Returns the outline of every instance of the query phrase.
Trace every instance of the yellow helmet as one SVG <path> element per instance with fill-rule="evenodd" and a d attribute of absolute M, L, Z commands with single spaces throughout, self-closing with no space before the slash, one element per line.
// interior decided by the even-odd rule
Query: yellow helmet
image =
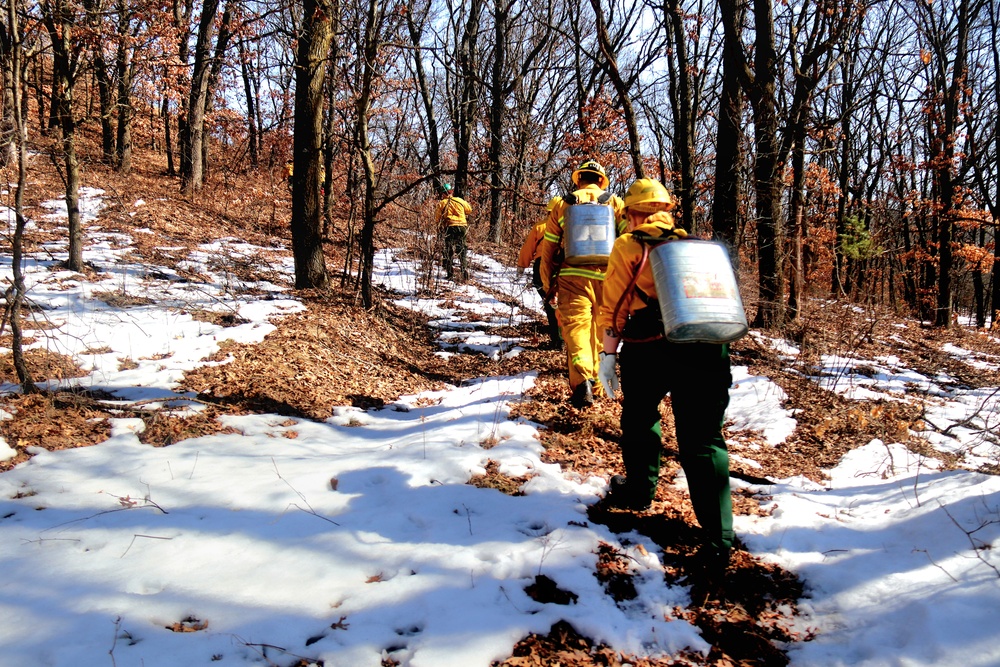
<path fill-rule="evenodd" d="M 594 160 L 587 160 L 580 165 L 572 174 L 572 180 L 575 186 L 580 186 L 579 177 L 582 172 L 585 172 L 597 174 L 600 178 L 598 185 L 602 190 L 607 188 L 609 184 L 609 180 L 602 165 Z"/>
<path fill-rule="evenodd" d="M 547 207 L 547 211 L 551 212 L 559 202 L 563 199 L 557 195 L 549 200 Z"/>
<path fill-rule="evenodd" d="M 675 200 L 663 184 L 653 179 L 643 178 L 635 181 L 629 188 L 624 197 L 624 204 L 626 209 L 642 212 L 669 211 L 675 207 Z"/>

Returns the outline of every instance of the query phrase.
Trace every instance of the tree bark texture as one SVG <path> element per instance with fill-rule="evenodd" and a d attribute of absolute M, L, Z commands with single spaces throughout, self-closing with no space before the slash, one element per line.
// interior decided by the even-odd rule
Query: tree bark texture
<path fill-rule="evenodd" d="M 59 0 L 53 4 L 45 6 L 44 18 L 53 49 L 53 89 L 56 118 L 60 128 L 65 169 L 69 248 L 66 266 L 70 271 L 83 271 L 82 249 L 83 237 L 79 201 L 80 174 L 76 150 L 76 123 L 72 111 L 75 79 L 75 64 L 80 46 L 74 43 L 73 12 L 66 0 Z"/>
<path fill-rule="evenodd" d="M 328 287 L 328 278 L 322 246 L 322 212 L 320 192 L 320 170 L 322 163 L 322 146 L 323 96 L 326 62 L 333 36 L 332 23 L 333 3 L 328 0 L 304 0 L 302 20 L 296 57 L 295 118 L 293 145 L 293 195 L 291 228 L 295 265 L 296 289 Z"/>
<path fill-rule="evenodd" d="M 681 184 L 677 191 L 680 205 L 680 221 L 682 226 L 693 234 L 699 231 L 696 216 L 696 209 L 694 200 L 695 178 L 695 121 L 692 106 L 691 76 L 686 46 L 687 42 L 683 13 L 679 0 L 668 0 L 664 5 L 663 10 L 670 26 L 673 37 L 673 49 L 677 64 L 676 87 L 677 106 L 675 117 L 674 142 L 681 175 Z"/>
<path fill-rule="evenodd" d="M 632 101 L 631 94 L 620 72 L 608 32 L 600 0 L 589 0 L 595 14 L 598 43 L 601 53 L 601 59 L 599 63 L 610 79 L 621 104 L 629 140 L 629 153 L 633 166 L 635 179 L 645 178 L 645 172 L 641 150 L 641 141 L 639 136 L 637 120 Z"/>
<path fill-rule="evenodd" d="M 186 110 L 186 120 L 181 133 L 181 171 L 182 191 L 187 195 L 192 195 L 201 190 L 204 183 L 203 147 L 205 126 L 205 115 L 209 85 L 211 58 L 211 36 L 219 5 L 219 0 L 205 0 L 202 11 L 195 48 L 193 72 Z"/>
<path fill-rule="evenodd" d="M 723 72 L 716 135 L 715 187 L 712 208 L 713 238 L 726 244 L 735 270 L 739 273 L 740 267 L 739 249 L 741 242 L 741 229 L 738 200 L 740 167 L 742 160 L 741 144 L 743 107 L 740 69 L 742 45 L 729 38 L 727 33 L 723 46 Z M 738 26 L 743 24 L 743 11 L 741 5 L 734 8 L 733 20 Z"/>
<path fill-rule="evenodd" d="M 456 137 L 456 170 L 454 190 L 456 196 L 466 197 L 468 193 L 468 181 L 472 150 L 472 139 L 478 114 L 480 88 L 479 79 L 479 27 L 483 6 L 483 0 L 468 0 L 468 13 L 459 43 L 456 58 L 460 79 L 460 100 L 455 131 Z"/>

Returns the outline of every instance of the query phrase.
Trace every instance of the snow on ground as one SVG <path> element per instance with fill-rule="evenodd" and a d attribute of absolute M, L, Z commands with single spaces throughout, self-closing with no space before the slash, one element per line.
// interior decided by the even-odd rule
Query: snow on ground
<path fill-rule="evenodd" d="M 144 445 L 135 437 L 141 421 L 119 418 L 108 441 L 90 448 L 44 452 L 0 477 L 0 606 L 0 664 L 56 666 L 286 665 L 304 657 L 331 666 L 380 666 L 384 655 L 412 667 L 473 667 L 506 657 L 515 641 L 565 618 L 581 633 L 623 651 L 652 656 L 708 648 L 696 629 L 670 611 L 688 602 L 688 588 L 665 585 L 655 545 L 639 534 L 621 536 L 586 521 L 585 509 L 602 495 L 607 480 L 568 475 L 541 460 L 535 424 L 509 420 L 509 407 L 535 379 L 530 375 L 473 379 L 457 388 L 405 397 L 379 411 L 340 407 L 323 423 L 264 414 L 225 419 L 234 432 L 190 439 L 162 449 Z M 774 512 L 768 517 L 738 517 L 736 530 L 755 555 L 795 571 L 807 584 L 798 629 L 816 638 L 790 647 L 791 665 L 1000 665 L 996 634 L 1000 617 L 1000 477 L 945 470 L 893 443 L 872 442 L 846 456 L 823 486 L 796 477 L 758 488 Z M 218 349 L 221 339 L 259 340 L 273 329 L 272 319 L 303 307 L 273 284 L 242 285 L 219 259 L 252 256 L 260 250 L 232 238 L 202 247 L 187 260 L 211 279 L 206 284 L 187 283 L 166 269 L 132 263 L 124 252 L 128 239 L 89 228 L 86 258 L 106 276 L 93 283 L 54 268 L 66 245 L 55 243 L 26 263 L 31 298 L 54 325 L 36 344 L 86 360 L 92 373 L 71 383 L 109 390 L 123 401 L 174 398 L 177 379 Z M 483 332 L 537 314 L 537 296 L 523 277 L 485 257 L 474 256 L 474 278 L 451 302 L 419 296 L 419 267 L 386 250 L 377 257 L 377 280 L 398 293 L 398 302 L 435 318 L 443 353 L 517 354 L 518 342 Z M 946 377 L 925 378 L 891 360 L 828 360 L 837 382 L 817 375 L 817 383 L 838 391 L 902 398 L 907 381 L 923 387 L 935 426 L 956 425 L 931 441 L 944 450 L 970 452 L 969 465 L 1000 457 L 982 429 L 996 429 L 996 394 L 957 387 Z M 774 383 L 735 367 L 729 419 L 733 430 L 757 430 L 776 447 L 794 427 L 794 415 L 780 408 L 784 394 Z M 618 607 L 593 577 L 597 546 L 602 540 L 630 555 L 640 596 Z M 512 475 L 533 475 L 521 498 L 467 485 L 491 458 Z M 541 573 L 578 597 L 571 605 L 539 604 L 523 590 Z M 190 317 L 198 308 L 236 313 L 248 323 L 225 329 Z M 141 294 L 150 300 L 130 307 L 109 306 L 100 294 Z M 90 191 L 85 204 L 99 214 L 100 191 Z M 268 290 L 267 300 L 246 296 L 248 286 Z M 122 357 L 139 363 L 132 370 L 118 370 Z M 489 325 L 471 325 L 470 311 Z"/>

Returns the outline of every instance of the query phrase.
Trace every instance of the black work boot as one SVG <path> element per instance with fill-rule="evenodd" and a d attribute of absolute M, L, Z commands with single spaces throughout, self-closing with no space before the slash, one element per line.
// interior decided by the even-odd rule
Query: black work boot
<path fill-rule="evenodd" d="M 588 406 L 593 405 L 594 401 L 592 386 L 590 381 L 583 381 L 574 389 L 570 399 L 571 405 L 576 408 L 581 409 Z"/>
<path fill-rule="evenodd" d="M 616 509 L 636 511 L 644 511 L 649 509 L 651 505 L 651 500 L 629 488 L 626 477 L 622 475 L 613 475 L 609 484 L 609 490 L 603 501 L 604 506 L 611 509 Z"/>
<path fill-rule="evenodd" d="M 731 559 L 731 547 L 712 544 L 703 544 L 693 556 L 693 565 L 694 571 L 699 573 L 711 584 L 722 584 Z"/>

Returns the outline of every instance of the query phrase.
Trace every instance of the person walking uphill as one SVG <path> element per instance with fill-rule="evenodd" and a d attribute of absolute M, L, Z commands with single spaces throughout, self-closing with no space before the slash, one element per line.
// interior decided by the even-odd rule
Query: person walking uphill
<path fill-rule="evenodd" d="M 469 279 L 466 238 L 468 225 L 467 217 L 471 212 L 471 206 L 465 199 L 452 195 L 451 184 L 443 184 L 442 189 L 445 196 L 438 204 L 437 213 L 437 224 L 440 230 L 444 235 L 444 253 L 443 264 L 448 280 L 454 279 L 454 260 L 456 253 L 459 258 L 461 282 L 465 282 Z"/>
<path fill-rule="evenodd" d="M 571 403 L 574 407 L 581 408 L 593 404 L 597 374 L 597 358 L 600 342 L 596 320 L 598 306 L 600 302 L 608 255 L 614 239 L 624 228 L 622 199 L 605 192 L 609 184 L 604 168 L 594 160 L 586 160 L 572 173 L 572 181 L 578 189 L 555 204 L 549 215 L 539 254 L 541 279 L 546 293 L 558 292 L 558 313 L 566 346 Z"/>
<path fill-rule="evenodd" d="M 541 260 L 539 251 L 546 227 L 548 218 L 547 216 L 531 228 L 520 250 L 517 262 L 518 269 L 522 272 L 528 268 L 532 267 L 532 285 L 541 297 L 545 314 L 548 322 L 547 329 L 550 339 L 550 349 L 561 349 L 562 341 L 558 319 L 554 308 L 543 285 L 540 268 Z M 562 198 L 554 197 L 547 204 L 547 213 L 549 213 Z"/>
<path fill-rule="evenodd" d="M 658 481 L 662 446 L 659 404 L 670 393 L 680 460 L 687 479 L 694 512 L 705 536 L 698 557 L 711 575 L 721 575 L 727 565 L 734 539 L 728 453 L 722 430 L 732 380 L 727 344 L 669 342 L 665 336 L 652 270 L 647 260 L 650 245 L 687 236 L 683 229 L 675 227 L 671 211 L 675 202 L 663 184 L 651 179 L 639 179 L 629 189 L 624 199 L 628 231 L 616 240 L 611 254 L 598 319 L 603 333 L 603 350 L 600 354 L 599 380 L 610 395 L 620 384 L 615 372 L 616 352 L 621 376 L 622 403 L 620 447 L 626 474 L 613 476 L 604 504 L 613 508 L 644 511 L 651 505 Z"/>

